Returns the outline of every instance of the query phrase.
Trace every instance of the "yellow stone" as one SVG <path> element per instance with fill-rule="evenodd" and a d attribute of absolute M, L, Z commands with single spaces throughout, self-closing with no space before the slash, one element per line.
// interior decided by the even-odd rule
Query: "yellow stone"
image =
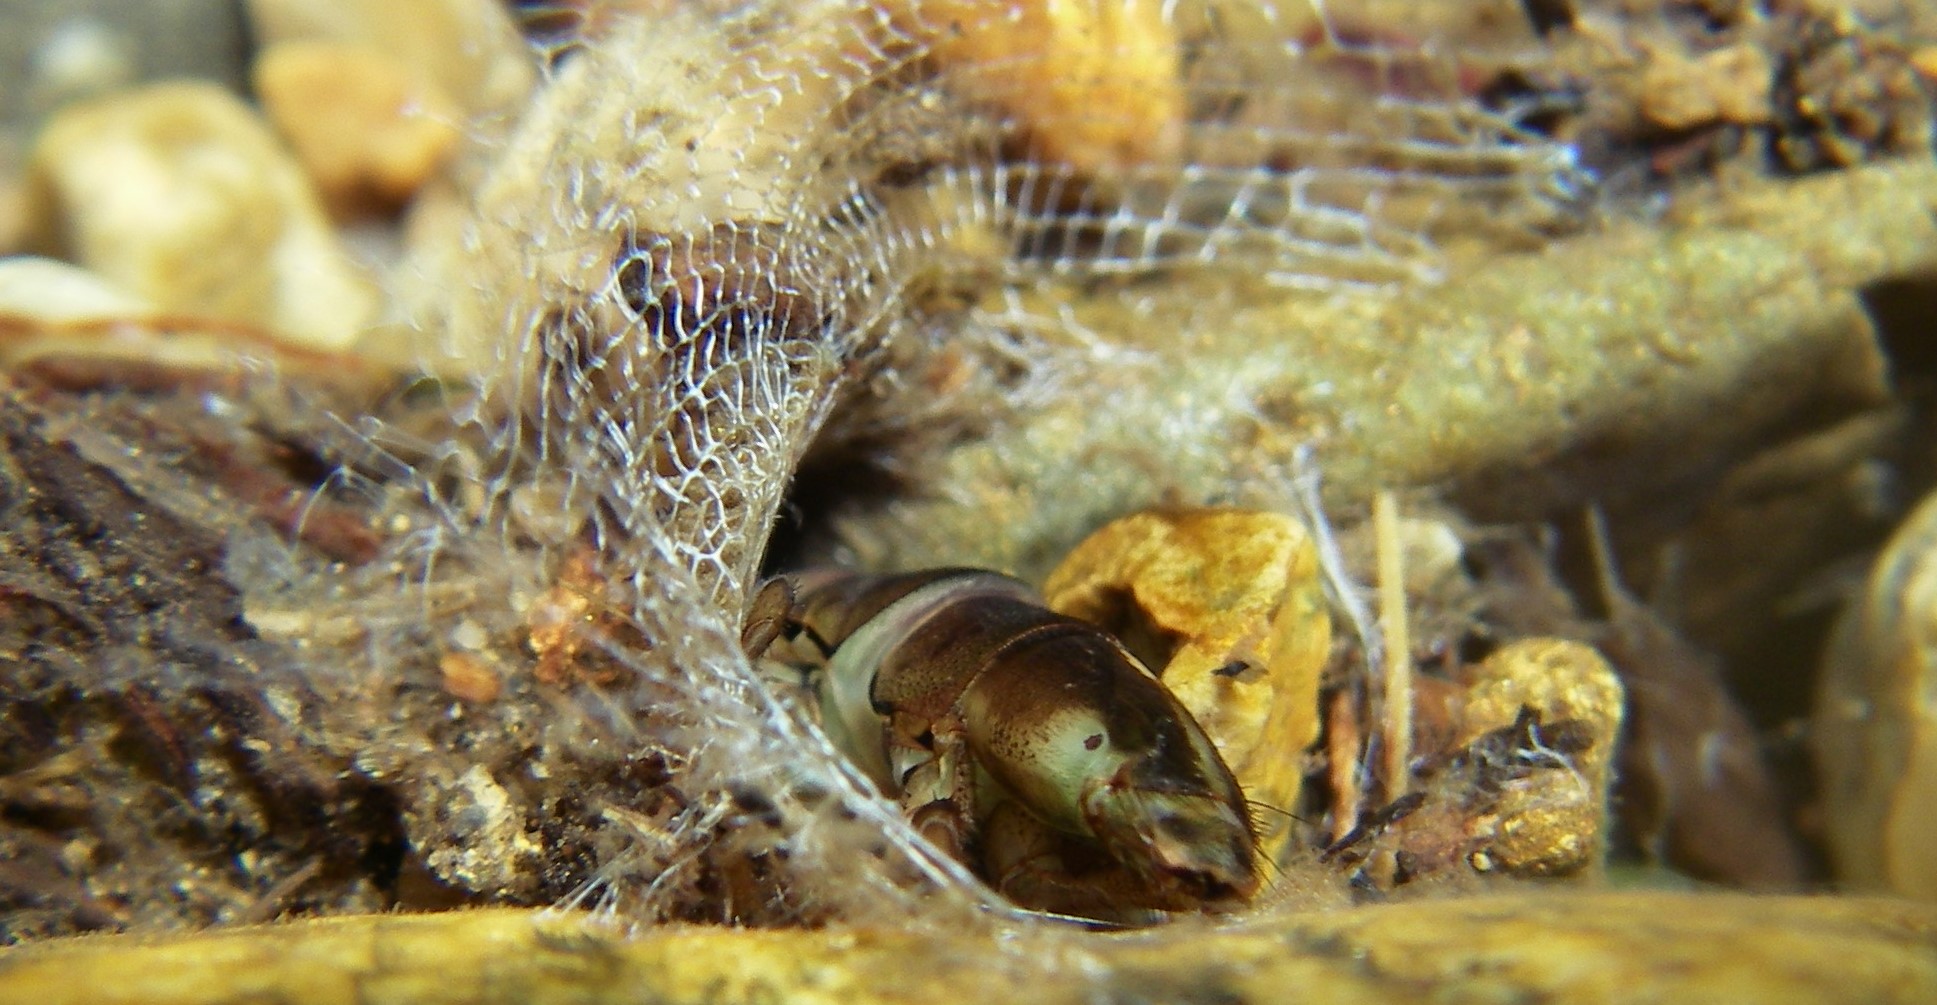
<path fill-rule="evenodd" d="M 1313 538 L 1301 522 L 1283 514 L 1230 508 L 1138 513 L 1109 523 L 1076 547 L 1047 579 L 1043 593 L 1052 609 L 1109 627 L 1152 666 L 1211 736 L 1251 799 L 1284 810 L 1296 805 L 1304 771 L 1303 752 L 1318 739 L 1318 682 L 1330 654 L 1331 630 Z M 1273 815 L 1261 822 L 1266 853 L 1276 858 L 1290 837 L 1284 819 Z"/>
<path fill-rule="evenodd" d="M 1643 74 L 1640 102 L 1643 113 L 1654 125 L 1679 130 L 1721 123 L 1750 125 L 1768 122 L 1775 114 L 1770 91 L 1774 73 L 1767 54 L 1758 46 L 1744 44 L 1718 49 L 1693 58 L 1665 51 L 1656 53 Z"/>
<path fill-rule="evenodd" d="M 1525 877 L 1573 874 L 1599 865 L 1606 830 L 1611 761 L 1623 718 L 1624 691 L 1615 671 L 1597 651 L 1576 641 L 1532 637 L 1507 644 L 1470 671 L 1464 701 L 1460 746 L 1465 746 L 1495 730 L 1511 727 L 1526 708 L 1534 712 L 1534 740 L 1544 731 L 1551 737 L 1568 720 L 1592 742 L 1583 749 L 1551 752 L 1567 770 L 1539 770 L 1504 783 L 1486 814 L 1470 824 L 1472 846 L 1484 853 L 1490 868 Z"/>
<path fill-rule="evenodd" d="M 1937 998 L 1937 908 L 1872 899 L 1644 893 L 1523 893 L 1395 903 L 1266 917 L 1235 928 L 1180 925 L 1126 939 L 1040 924 L 1018 932 L 913 924 L 769 930 L 708 926 L 649 926 L 630 936 L 609 920 L 585 912 L 503 909 L 330 918 L 166 936 L 102 935 L 0 949 L 0 1000 L 51 1005 L 118 1003 L 198 1005 L 261 1001 L 306 1005 L 486 1005 L 490 1003 L 715 1003 L 769 1001 L 854 1005 L 946 1001 L 960 996 L 1033 1005 L 1118 1000 L 1194 1000 L 1212 993 L 1219 1002 L 1344 1005 L 1405 1000 L 1590 1002 L 1619 1005 L 1653 1002 L 1926 1002 Z"/>
<path fill-rule="evenodd" d="M 1574 766 L 1599 787 L 1607 783 L 1613 748 L 1623 717 L 1624 692 L 1617 673 L 1596 650 L 1577 641 L 1545 637 L 1519 640 L 1503 646 L 1470 671 L 1465 699 L 1461 746 L 1490 731 L 1512 725 L 1524 707 L 1533 709 L 1543 725 L 1572 719 L 1584 722 L 1598 742 L 1572 759 Z"/>

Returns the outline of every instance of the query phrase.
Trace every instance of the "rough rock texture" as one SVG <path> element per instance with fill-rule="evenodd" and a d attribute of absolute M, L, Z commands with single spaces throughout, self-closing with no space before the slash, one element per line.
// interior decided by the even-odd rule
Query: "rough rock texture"
<path fill-rule="evenodd" d="M 1083 937 L 1051 930 L 1028 933 L 1026 954 L 975 933 L 928 934 L 889 929 L 756 932 L 674 927 L 627 937 L 582 915 L 484 911 L 431 916 L 334 919 L 155 940 L 111 936 L 0 953 L 0 997 L 48 1004 L 141 1002 L 150 1005 L 224 1005 L 268 1001 L 297 1005 L 473 1005 L 564 1002 L 747 1003 L 769 1001 L 862 1005 L 950 1000 L 964 993 L 1032 1005 L 1074 1005 L 1102 1000 L 1369 1005 L 1403 999 L 1463 1003 L 1527 1000 L 1623 1005 L 1667 1001 L 1919 1003 L 1937 993 L 1937 910 L 1892 901 L 1627 894 L 1551 896 L 1520 894 L 1297 915 L 1215 933 L 1187 926 L 1152 937 Z"/>
<path fill-rule="evenodd" d="M 1683 197 L 1682 208 L 1654 221 L 1612 219 L 1598 232 L 1558 241 L 1538 252 L 1461 262 L 1446 284 L 1386 299 L 1263 298 L 1254 289 L 1207 283 L 1141 303 L 1134 314 L 1106 298 L 1085 304 L 1076 317 L 1091 330 L 1124 333 L 1143 357 L 1066 388 L 1053 403 L 953 449 L 939 461 L 923 496 L 886 508 L 859 498 L 839 518 L 863 560 L 890 568 L 965 561 L 1032 574 L 1122 507 L 1165 500 L 1218 501 L 1284 507 L 1295 497 L 1297 449 L 1312 444 L 1333 502 L 1362 504 L 1378 486 L 1433 485 L 1484 520 L 1553 519 L 1599 499 L 1619 526 L 1633 509 L 1644 524 L 1673 518 L 1659 500 L 1698 499 L 1730 458 L 1887 402 L 1883 356 L 1860 298 L 1867 284 L 1937 269 L 1937 224 L 1916 208 L 1937 204 L 1937 170 L 1928 163 L 1902 161 L 1792 182 L 1731 185 Z"/>
<path fill-rule="evenodd" d="M 1309 749 L 1319 737 L 1319 682 L 1331 652 L 1332 632 L 1315 548 L 1309 531 L 1292 516 L 1264 512 L 1210 509 L 1134 514 L 1104 526 L 1075 548 L 1044 582 L 1044 599 L 1058 612 L 1106 626 L 1162 678 L 1208 732 L 1252 801 L 1283 810 L 1298 806 L 1304 765 L 1285 752 Z M 1278 859 L 1290 837 L 1289 817 L 1281 815 L 1256 821 L 1267 855 Z"/>

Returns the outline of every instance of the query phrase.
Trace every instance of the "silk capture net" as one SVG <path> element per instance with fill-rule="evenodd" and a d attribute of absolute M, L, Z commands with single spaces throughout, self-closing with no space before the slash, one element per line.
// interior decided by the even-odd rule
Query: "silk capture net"
<path fill-rule="evenodd" d="M 488 449 L 451 451 L 428 479 L 444 516 L 414 538 L 406 574 L 419 584 L 423 609 L 395 619 L 415 646 L 456 624 L 476 650 L 536 664 L 543 683 L 507 694 L 498 721 L 525 707 L 524 740 L 440 777 L 444 807 L 419 807 L 418 821 L 476 810 L 498 838 L 427 857 L 439 880 L 477 892 L 601 904 L 628 918 L 700 917 L 758 923 L 1003 908 L 962 869 L 927 846 L 739 651 L 739 625 L 792 476 L 809 453 L 886 423 L 922 424 L 939 395 L 900 379 L 943 351 L 967 358 L 971 371 L 1030 366 L 1032 332 L 1057 322 L 1016 307 L 1035 287 L 1076 284 L 1090 291 L 1194 269 L 1237 269 L 1281 285 L 1357 296 L 1438 278 L 1437 235 L 1537 227 L 1566 213 L 1583 182 L 1568 150 L 1521 126 L 1521 110 L 1482 100 L 1473 64 L 1510 62 L 1514 54 L 1392 36 L 1353 25 L 1398 23 L 1335 5 L 1199 0 L 950 0 L 634 3 L 570 4 L 542 86 L 526 116 L 491 146 L 461 245 L 426 255 L 418 267 L 443 306 L 430 323 L 452 356 L 483 362 L 467 407 Z M 394 773 L 434 758 L 435 742 L 400 740 L 401 729 L 364 759 Z M 975 397 L 1028 386 L 969 381 L 958 408 L 981 408 Z M 371 650 L 370 667 L 407 666 L 406 647 Z M 576 784 L 569 806 L 534 792 Z"/>

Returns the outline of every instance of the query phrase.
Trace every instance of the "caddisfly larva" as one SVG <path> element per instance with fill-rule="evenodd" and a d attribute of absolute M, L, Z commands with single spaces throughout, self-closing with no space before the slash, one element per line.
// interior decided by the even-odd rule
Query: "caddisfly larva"
<path fill-rule="evenodd" d="M 1137 912 L 1221 910 L 1247 903 L 1261 885 L 1257 841 L 1241 788 L 1202 728 L 1153 673 L 1102 628 L 1050 611 L 1027 584 L 982 570 L 944 569 L 884 576 L 829 572 L 771 579 L 756 599 L 744 637 L 750 654 L 809 668 L 825 731 L 887 793 L 897 797 L 917 828 L 946 850 L 979 868 L 996 889 L 1028 908 L 1117 920 L 1138 917 Z"/>

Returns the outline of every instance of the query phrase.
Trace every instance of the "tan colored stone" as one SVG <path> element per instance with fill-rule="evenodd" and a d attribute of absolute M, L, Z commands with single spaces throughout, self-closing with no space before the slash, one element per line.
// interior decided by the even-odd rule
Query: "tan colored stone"
<path fill-rule="evenodd" d="M 1252 800 L 1280 808 L 1295 806 L 1302 783 L 1303 752 L 1318 739 L 1318 681 L 1330 653 L 1331 631 L 1312 535 L 1297 519 L 1277 513 L 1229 509 L 1137 513 L 1108 524 L 1077 546 L 1048 578 L 1043 592 L 1052 609 L 1111 628 L 1152 665 L 1213 739 Z M 1290 836 L 1284 818 L 1266 817 L 1262 835 L 1266 852 L 1276 856 Z"/>
<path fill-rule="evenodd" d="M 934 0 L 920 5 L 911 25 L 976 26 L 971 30 L 933 30 L 933 60 L 960 71 L 959 87 L 971 97 L 991 103 L 1023 121 L 1037 157 L 1094 176 L 1174 159 L 1179 153 L 1186 113 L 1179 39 L 1159 0 L 1098 3 L 1093 0 L 1038 0 L 1018 5 L 1012 16 L 991 16 L 992 5 L 972 0 Z"/>
<path fill-rule="evenodd" d="M 435 85 L 392 56 L 372 47 L 325 42 L 296 41 L 273 45 L 257 59 L 254 85 L 266 113 L 286 139 L 328 205 L 340 216 L 393 211 L 407 202 L 440 171 L 460 141 L 461 111 Z"/>
<path fill-rule="evenodd" d="M 268 50 L 292 41 L 326 41 L 370 49 L 390 57 L 398 65 L 412 68 L 438 90 L 473 115 L 508 112 L 520 105 L 536 82 L 535 62 L 502 3 L 483 0 L 249 0 L 248 11 L 259 38 Z"/>
<path fill-rule="evenodd" d="M 538 62 L 504 4 L 496 0 L 251 0 L 246 5 L 260 46 L 266 53 L 293 43 L 329 43 L 379 55 L 412 73 L 413 85 L 459 109 L 454 121 L 473 142 L 461 145 L 412 202 L 406 223 L 416 260 L 393 273 L 408 287 L 396 300 L 399 316 L 424 321 L 452 288 L 474 282 L 478 249 L 468 241 L 467 221 L 486 156 L 496 150 L 504 129 L 522 115 L 538 79 Z M 388 360 L 430 367 L 454 375 L 468 375 L 497 357 L 501 318 L 479 318 L 443 345 L 406 326 L 372 335 L 361 348 Z M 409 144 L 434 142 L 433 131 L 418 122 L 398 138 Z"/>
<path fill-rule="evenodd" d="M 334 352 L 351 346 L 377 307 L 374 291 L 343 251 L 303 173 L 254 112 L 221 87 L 197 83 L 168 83 L 69 109 L 53 119 L 38 141 L 30 165 L 36 244 L 57 252 L 167 312 L 252 324 L 302 348 Z"/>
<path fill-rule="evenodd" d="M 149 302 L 77 266 L 45 258 L 16 256 L 0 259 L 0 368 L 15 368 L 44 359 L 111 361 L 202 370 L 221 370 L 235 366 L 233 334 L 168 323 Z"/>
<path fill-rule="evenodd" d="M 1775 76 L 1767 54 L 1758 46 L 1743 44 L 1712 51 L 1693 58 L 1670 52 L 1656 53 L 1644 72 L 1640 102 L 1643 114 L 1654 124 L 1674 131 L 1714 124 L 1752 125 L 1767 122 L 1774 116 L 1770 91 Z"/>
<path fill-rule="evenodd" d="M 503 691 L 503 679 L 485 660 L 475 654 L 461 651 L 450 651 L 439 658 L 440 679 L 445 692 L 462 701 L 473 704 L 487 704 L 496 700 Z"/>

